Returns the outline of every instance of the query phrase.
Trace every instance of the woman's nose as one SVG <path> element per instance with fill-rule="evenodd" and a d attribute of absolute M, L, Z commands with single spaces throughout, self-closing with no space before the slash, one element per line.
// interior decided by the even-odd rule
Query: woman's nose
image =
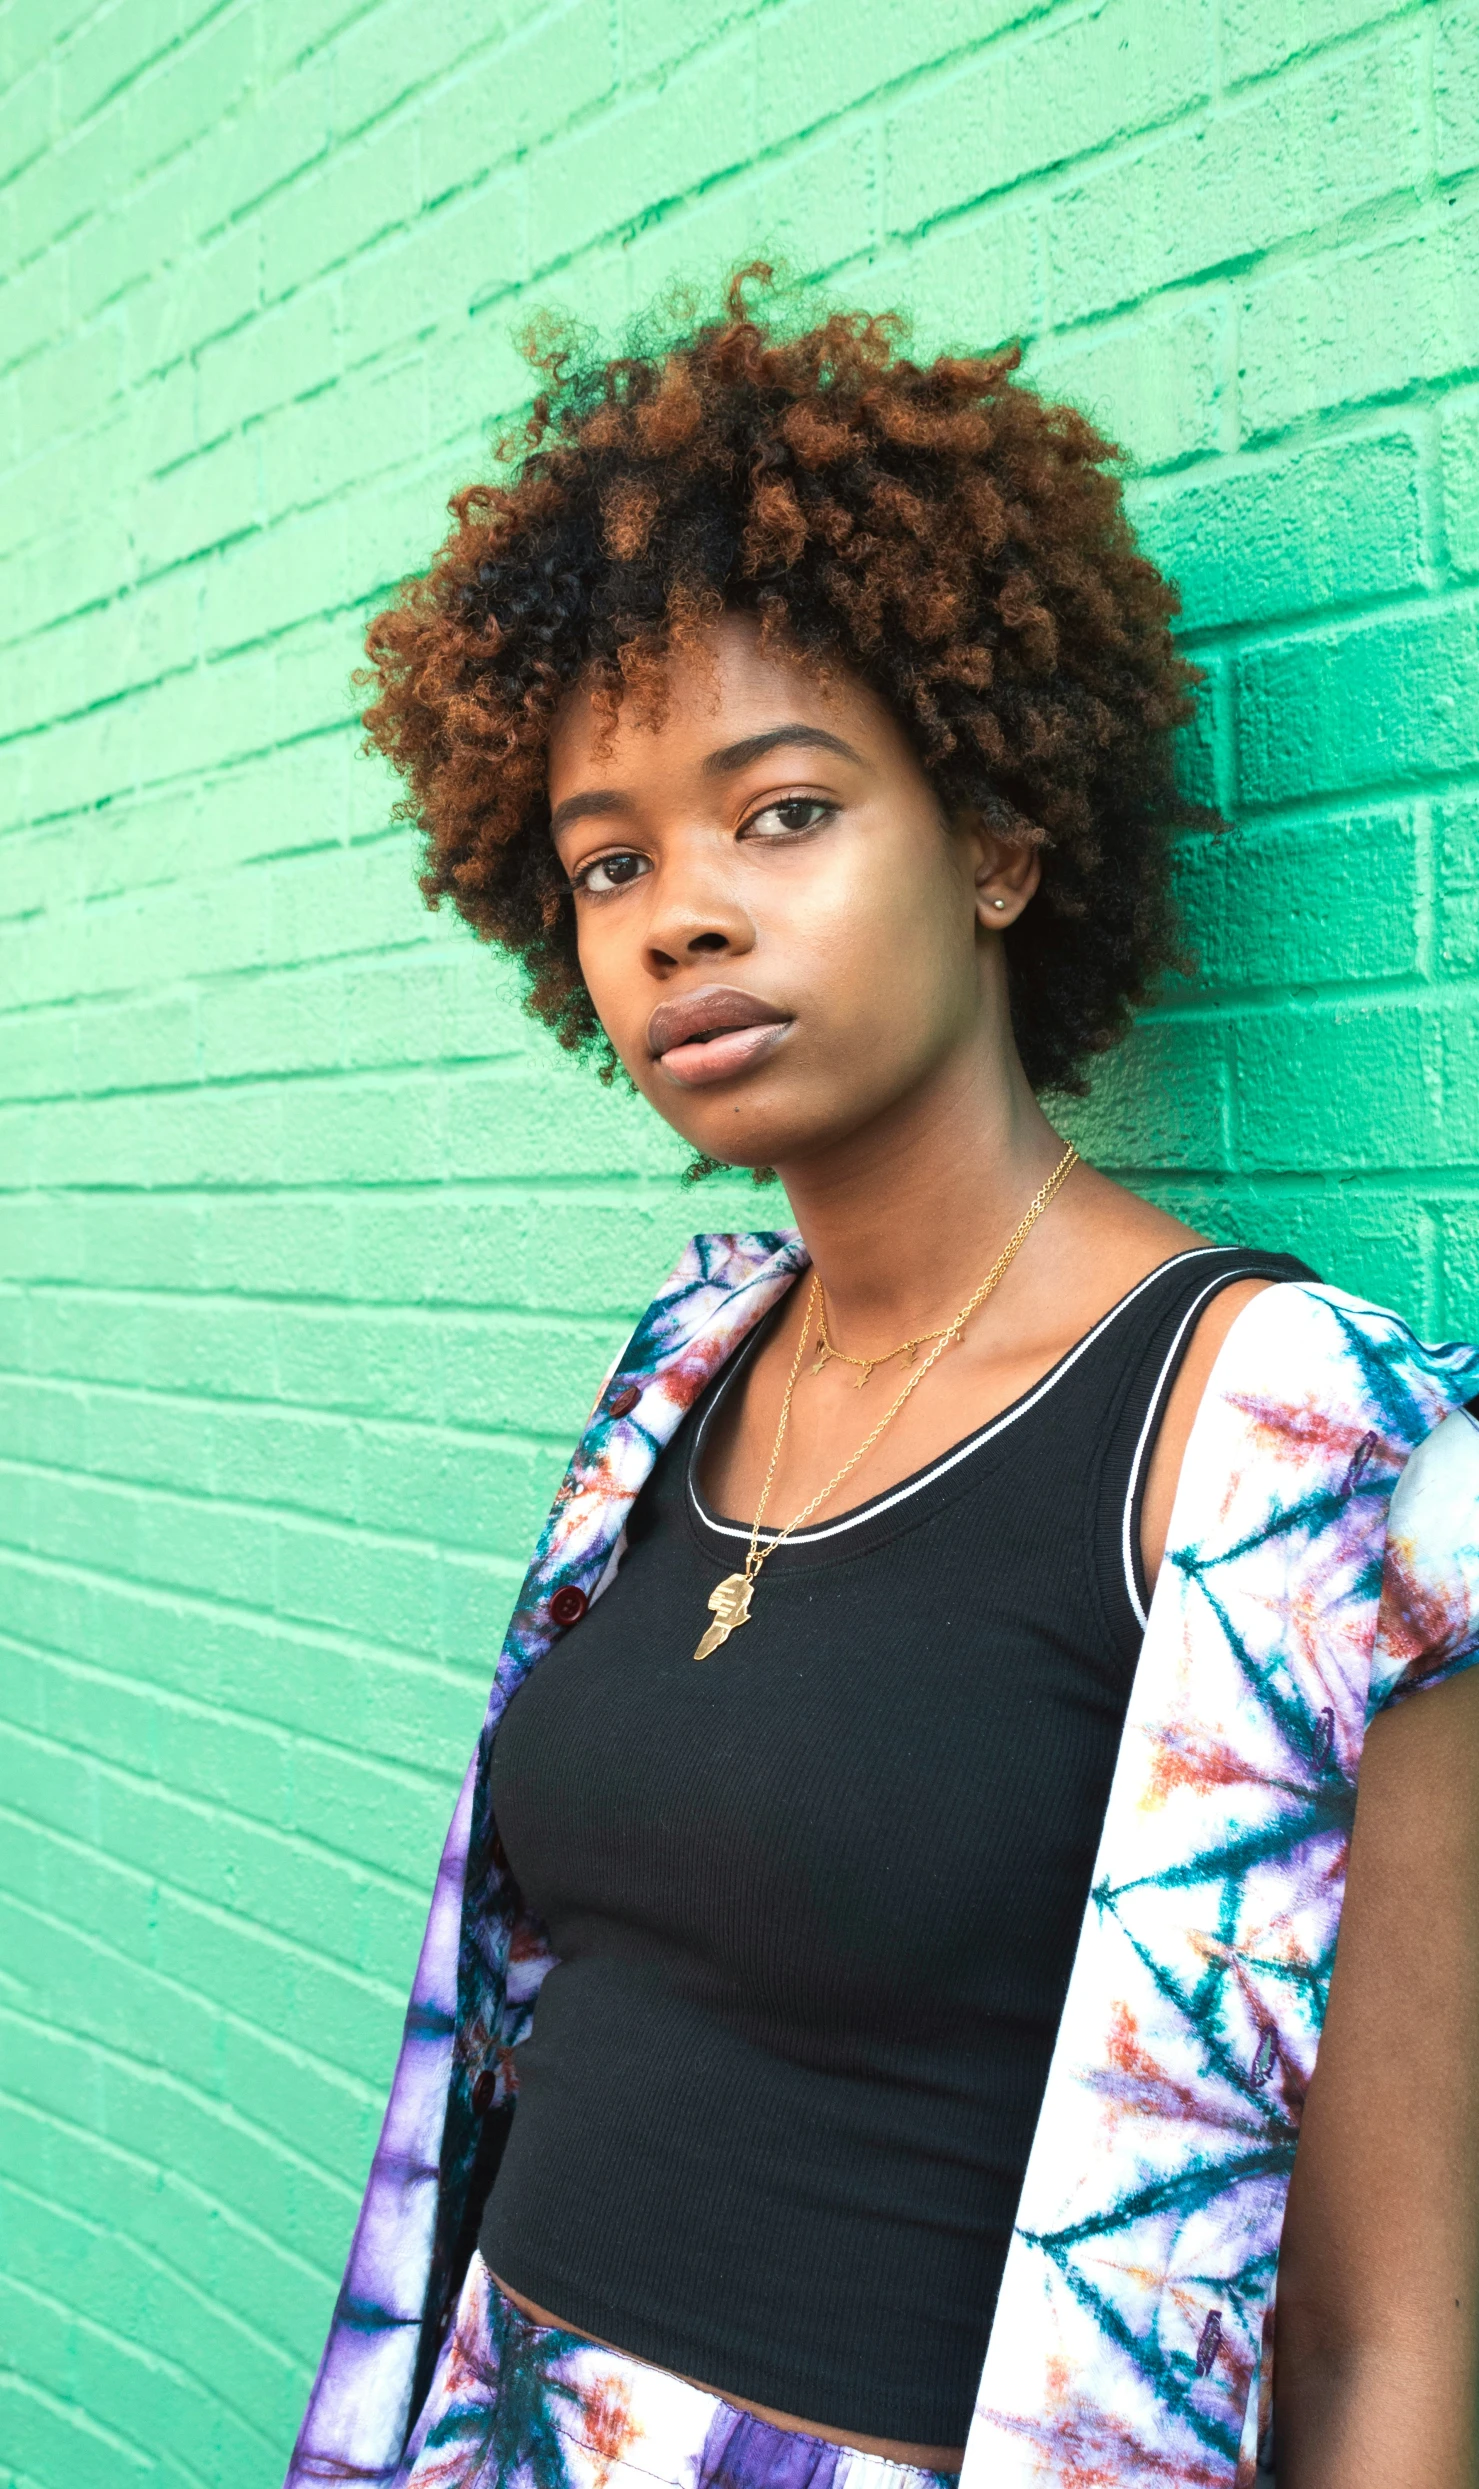
<path fill-rule="evenodd" d="M 707 861 L 694 861 L 675 866 L 665 864 L 657 876 L 653 905 L 646 929 L 645 946 L 649 968 L 659 974 L 669 973 L 698 959 L 741 955 L 754 946 L 755 925 L 727 882 L 729 878 Z"/>

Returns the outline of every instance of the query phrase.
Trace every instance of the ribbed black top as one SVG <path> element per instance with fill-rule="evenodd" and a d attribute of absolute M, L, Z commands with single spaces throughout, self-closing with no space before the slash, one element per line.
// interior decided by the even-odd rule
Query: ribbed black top
<path fill-rule="evenodd" d="M 1287 1258 L 1205 1249 L 1163 1265 L 1013 1408 L 902 1486 L 790 1540 L 761 1572 L 751 1621 L 700 1667 L 692 1659 L 714 1583 L 740 1565 L 748 1533 L 706 1511 L 695 1478 L 706 1418 L 734 1372 L 718 1377 L 660 1460 L 631 1515 L 628 1552 L 612 1585 L 510 1701 L 492 1756 L 493 1807 L 513 1872 L 558 1952 L 519 2055 L 520 2097 L 479 2243 L 495 2273 L 575 2327 L 706 2384 L 844 2431 L 941 2445 L 964 2441 L 1086 1896 L 1144 1618 L 1137 1511 L 1153 1424 L 1202 1301 L 1232 1279 L 1308 1277 Z"/>

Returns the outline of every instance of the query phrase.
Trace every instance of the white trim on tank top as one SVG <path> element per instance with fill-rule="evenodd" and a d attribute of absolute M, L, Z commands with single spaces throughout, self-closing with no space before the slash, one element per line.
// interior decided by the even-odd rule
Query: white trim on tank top
<path fill-rule="evenodd" d="M 810 1545 L 841 1535 L 899 1504 L 924 1489 L 1036 1406 L 1123 1311 L 1168 1270 L 1209 1254 L 1224 1254 L 1237 1248 L 1207 1246 L 1169 1257 L 1119 1300 L 1029 1392 L 984 1427 L 955 1446 L 924 1471 L 834 1521 L 795 1531 L 786 1543 L 792 1546 Z M 698 1495 L 696 1479 L 708 1426 L 740 1369 L 742 1358 L 725 1378 L 704 1417 L 694 1441 L 688 1465 L 687 1486 L 693 1510 L 706 1528 L 721 1536 L 749 1542 L 751 1527 L 717 1518 Z M 1127 1573 L 1132 1607 L 1143 1628 L 1147 1618 L 1131 1570 Z M 1128 1514 L 1147 1434 L 1144 1428 L 1136 1453 L 1126 1510 Z M 1240 1274 L 1226 1273 L 1197 1300 L 1199 1305 L 1221 1285 L 1232 1283 Z M 758 1536 L 762 1545 L 772 1542 L 779 1532 L 762 1528 Z M 1164 1385 L 1164 1366 L 1151 1405 L 1152 1409 Z M 1179 1343 L 1186 1324 L 1176 1334 Z M 1128 1519 L 1124 1539 L 1128 1545 Z"/>
<path fill-rule="evenodd" d="M 1177 1329 L 1147 1405 L 1146 1413 L 1131 1465 L 1121 1525 L 1122 1560 L 1127 1591 L 1134 1612 L 1143 1631 L 1148 1623 L 1148 1613 L 1141 1599 L 1134 1558 L 1134 1511 L 1140 1473 L 1147 1447 L 1160 1418 L 1168 1379 L 1188 1330 L 1210 1298 L 1227 1285 L 1237 1284 L 1241 1277 L 1258 1277 L 1257 1273 L 1226 1272 L 1202 1291 L 1189 1307 Z"/>

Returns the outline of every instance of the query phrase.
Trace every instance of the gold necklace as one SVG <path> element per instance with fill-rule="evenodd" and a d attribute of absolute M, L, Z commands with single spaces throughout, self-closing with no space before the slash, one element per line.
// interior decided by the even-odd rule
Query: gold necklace
<path fill-rule="evenodd" d="M 695 1662 L 704 1660 L 749 1619 L 755 1581 L 764 1562 L 807 1520 L 859 1464 L 953 1340 L 1004 1276 L 1031 1230 L 1061 1186 L 1079 1156 L 1071 1143 L 984 1279 L 953 1321 L 933 1336 L 938 1343 L 910 1377 L 886 1413 L 826 1484 L 762 1549 L 759 1544 L 760 1529 L 788 1425 L 792 1399 L 821 1290 L 817 1273 L 813 1270 L 801 1334 L 788 1378 L 778 1426 L 750 1535 L 750 1543 L 743 1569 L 721 1580 L 707 1602 L 717 1621 L 704 1632 L 694 1653 Z"/>
<path fill-rule="evenodd" d="M 898 1356 L 905 1354 L 912 1365 L 916 1352 L 929 1341 L 943 1338 L 946 1326 L 905 1340 L 893 1350 L 871 1358 L 862 1358 L 842 1351 L 833 1344 L 828 1333 L 825 1291 L 821 1289 L 818 1310 L 818 1353 L 811 1369 L 813 1375 L 820 1375 L 829 1361 L 837 1361 L 862 1369 L 856 1389 L 862 1390 L 874 1370 Z"/>

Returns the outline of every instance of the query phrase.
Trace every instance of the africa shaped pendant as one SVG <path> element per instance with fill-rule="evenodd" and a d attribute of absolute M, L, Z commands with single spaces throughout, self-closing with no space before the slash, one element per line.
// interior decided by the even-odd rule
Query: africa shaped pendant
<path fill-rule="evenodd" d="M 727 1640 L 731 1632 L 749 1619 L 753 1582 L 741 1571 L 727 1577 L 718 1584 L 710 1596 L 707 1604 L 718 1620 L 705 1631 L 694 1653 L 695 1662 L 702 1661 Z"/>

